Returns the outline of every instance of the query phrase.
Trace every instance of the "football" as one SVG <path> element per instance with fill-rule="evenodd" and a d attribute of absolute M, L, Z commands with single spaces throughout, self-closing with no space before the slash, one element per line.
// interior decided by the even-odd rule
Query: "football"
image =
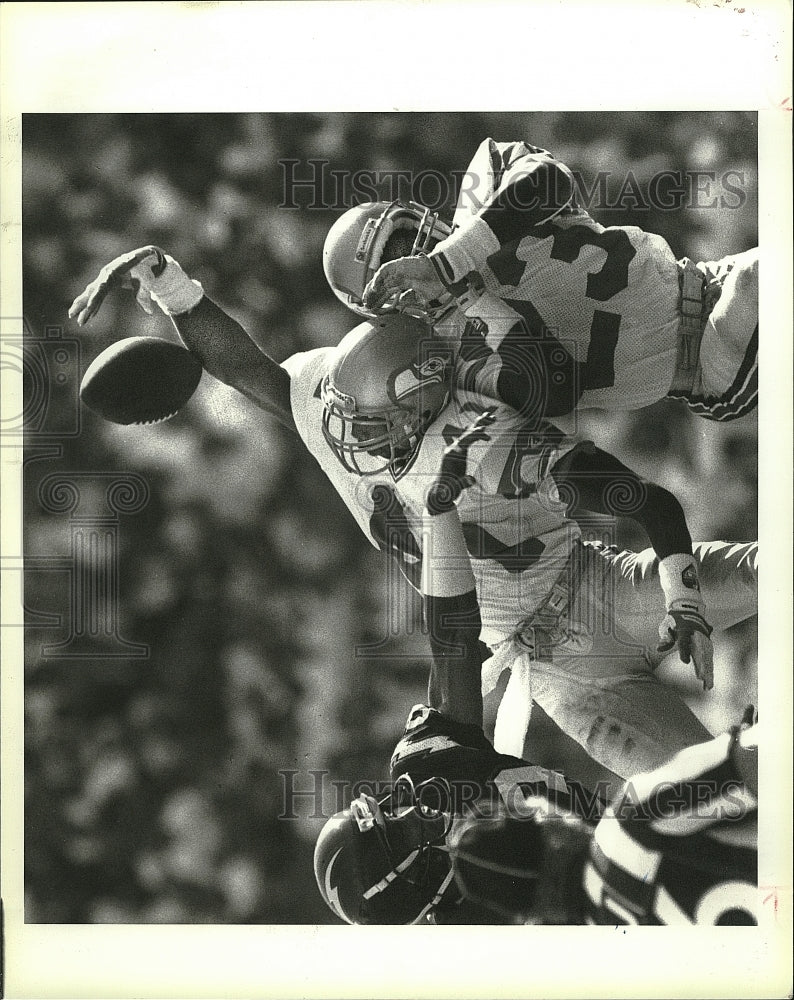
<path fill-rule="evenodd" d="M 104 350 L 88 367 L 81 382 L 80 397 L 86 405 L 107 420 L 119 424 L 141 424 L 162 421 L 174 415 L 191 397 L 199 384 L 203 369 L 197 357 L 181 345 L 155 337 L 138 336 L 121 340 Z"/>

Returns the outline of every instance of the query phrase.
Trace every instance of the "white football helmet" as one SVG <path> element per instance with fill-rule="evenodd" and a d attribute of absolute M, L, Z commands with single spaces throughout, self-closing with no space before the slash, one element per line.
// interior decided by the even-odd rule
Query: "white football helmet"
<path fill-rule="evenodd" d="M 364 308 L 362 301 L 364 289 L 384 261 L 427 252 L 452 232 L 451 226 L 439 219 L 438 215 L 415 202 L 382 201 L 366 203 L 348 210 L 332 226 L 326 238 L 323 251 L 323 264 L 326 277 L 331 288 L 342 303 L 361 316 L 370 317 L 376 314 Z M 446 297 L 440 307 L 448 308 L 452 297 Z M 416 316 L 427 315 L 429 311 L 416 309 Z M 388 303 L 378 311 L 383 312 L 394 306 Z"/>
<path fill-rule="evenodd" d="M 321 386 L 321 396 L 324 407 L 323 433 L 334 454 L 346 470 L 362 477 L 389 471 L 396 480 L 406 472 L 418 450 L 423 434 L 449 400 L 454 363 L 454 345 L 432 334 L 432 327 L 417 318 L 393 312 L 362 323 L 344 337 L 336 349 L 336 355 Z"/>

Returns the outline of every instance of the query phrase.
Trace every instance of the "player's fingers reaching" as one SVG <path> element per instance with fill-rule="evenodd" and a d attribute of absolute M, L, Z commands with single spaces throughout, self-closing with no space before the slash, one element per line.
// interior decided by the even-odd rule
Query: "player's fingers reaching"
<path fill-rule="evenodd" d="M 477 481 L 467 470 L 469 448 L 477 441 L 489 440 L 487 429 L 494 420 L 495 409 L 492 408 L 479 415 L 444 451 L 438 475 L 428 491 L 427 508 L 433 513 L 439 513 L 450 510 L 462 493 Z"/>
<path fill-rule="evenodd" d="M 713 686 L 713 648 L 710 638 L 701 632 L 692 632 L 688 634 L 685 632 L 679 640 L 679 654 L 682 662 L 687 663 L 691 662 L 694 668 L 696 677 L 703 683 L 704 690 L 710 690 Z"/>
<path fill-rule="evenodd" d="M 426 311 L 425 304 L 420 296 L 413 289 L 409 289 L 400 293 L 396 293 L 390 297 L 387 301 L 389 308 L 393 307 L 397 312 L 412 313 L 420 315 Z"/>
<path fill-rule="evenodd" d="M 692 635 L 691 645 L 692 659 L 694 664 L 696 677 L 702 682 L 704 690 L 709 691 L 714 687 L 713 674 L 713 647 L 710 637 L 698 632 Z"/>
<path fill-rule="evenodd" d="M 155 278 L 162 273 L 166 265 L 165 255 L 160 248 L 149 245 L 121 255 L 103 267 L 97 276 L 73 302 L 69 309 L 69 318 L 76 318 L 79 326 L 85 325 L 99 310 L 109 290 L 114 287 L 123 287 L 126 281 L 127 287 L 134 287 L 133 280 L 137 280 L 136 298 L 140 304 L 142 296 L 140 289 L 142 277 Z M 140 273 L 136 277 L 131 275 L 134 269 L 139 269 Z"/>
<path fill-rule="evenodd" d="M 671 607 L 659 627 L 660 642 L 657 648 L 659 652 L 666 653 L 673 649 L 677 642 L 679 657 L 686 664 L 693 662 L 696 676 L 703 684 L 705 690 L 710 690 L 713 686 L 713 650 L 710 636 L 713 630 L 703 616 L 700 610 L 693 605 L 686 606 L 681 602 L 675 602 L 678 606 Z"/>
<path fill-rule="evenodd" d="M 410 290 L 415 294 L 411 304 L 416 304 L 416 298 L 425 303 L 444 294 L 444 287 L 439 279 L 431 262 L 426 256 L 396 258 L 383 264 L 365 288 L 363 294 L 363 303 L 366 308 L 374 310 L 381 308 L 393 297 L 398 296 L 396 303 L 398 309 L 401 302 L 407 302 L 401 295 Z"/>
<path fill-rule="evenodd" d="M 75 299 L 69 309 L 68 318 L 76 318 L 79 325 L 84 325 L 99 309 L 107 293 L 107 284 L 98 277 L 86 287 Z"/>
<path fill-rule="evenodd" d="M 363 300 L 365 307 L 375 309 L 382 307 L 392 296 L 399 296 L 413 289 L 410 277 L 410 265 L 405 262 L 411 258 L 401 258 L 383 264 L 364 289 Z"/>
<path fill-rule="evenodd" d="M 657 652 L 666 653 L 670 651 L 674 648 L 676 642 L 675 629 L 675 624 L 671 616 L 667 615 L 663 620 L 659 627 L 659 633 L 660 641 L 657 647 Z"/>
<path fill-rule="evenodd" d="M 483 413 L 453 440 L 445 449 L 443 462 L 455 456 L 466 456 L 470 448 L 476 441 L 489 440 L 487 429 L 495 420 L 495 409 L 491 409 Z"/>

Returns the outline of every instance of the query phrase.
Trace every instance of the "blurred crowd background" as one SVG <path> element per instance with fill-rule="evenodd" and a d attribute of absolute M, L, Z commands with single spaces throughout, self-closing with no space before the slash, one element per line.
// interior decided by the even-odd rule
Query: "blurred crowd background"
<path fill-rule="evenodd" d="M 164 317 L 146 317 L 122 292 L 109 298 L 97 320 L 81 331 L 66 319 L 68 304 L 101 267 L 119 253 L 151 242 L 163 247 L 279 361 L 299 350 L 335 343 L 357 321 L 330 293 L 321 268 L 322 239 L 342 209 L 357 200 L 328 189 L 325 208 L 307 186 L 285 193 L 286 179 L 316 176 L 318 160 L 334 171 L 464 171 L 482 138 L 525 139 L 550 150 L 590 183 L 607 170 L 615 204 L 592 204 L 591 213 L 604 224 L 634 224 L 665 236 L 676 255 L 709 260 L 756 244 L 757 122 L 750 113 L 490 114 L 280 114 L 202 115 L 39 115 L 23 117 L 24 312 L 30 338 L 76 341 L 27 440 L 24 478 L 26 579 L 25 823 L 26 920 L 30 922 L 321 923 L 333 921 L 315 889 L 311 854 L 323 812 L 347 803 L 351 782 L 386 781 L 389 755 L 411 704 L 424 698 L 427 661 L 414 601 L 396 623 L 386 614 L 386 564 L 368 544 L 304 447 L 252 405 L 205 374 L 196 395 L 179 415 L 160 425 L 121 428 L 79 409 L 79 433 L 68 434 L 79 376 L 104 347 L 126 335 L 177 337 Z M 728 426 L 711 425 L 671 400 L 632 414 L 589 414 L 581 426 L 607 449 L 678 493 L 695 538 L 757 538 L 757 427 L 753 415 Z M 79 655 L 64 657 L 74 621 L 86 612 L 70 603 L 82 579 L 72 551 L 76 515 L 45 501 L 42 483 L 55 473 L 79 478 L 83 524 L 98 523 L 107 473 L 134 474 L 147 485 L 149 498 L 137 509 L 115 514 L 109 569 L 114 636 L 88 636 Z M 703 698 L 689 669 L 676 664 L 662 668 L 714 730 L 731 723 L 755 694 L 756 636 L 754 621 L 717 638 L 716 691 Z M 649 180 L 663 170 L 701 172 L 701 193 L 667 209 L 642 202 Z M 648 544 L 632 525 L 619 525 L 618 542 L 638 548 Z M 143 646 L 148 654 L 126 656 L 117 639 Z M 36 380 L 26 383 L 29 414 L 35 409 Z M 288 790 L 318 792 L 289 801 Z"/>

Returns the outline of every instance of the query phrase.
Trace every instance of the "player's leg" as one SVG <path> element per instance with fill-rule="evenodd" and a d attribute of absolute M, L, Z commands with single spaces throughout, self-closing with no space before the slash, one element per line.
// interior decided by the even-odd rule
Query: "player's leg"
<path fill-rule="evenodd" d="M 600 764 L 621 777 L 660 766 L 679 750 L 711 738 L 710 733 L 676 692 L 659 681 L 642 657 L 617 655 L 612 673 L 606 672 L 606 663 L 599 657 L 595 661 L 589 656 L 555 656 L 553 665 L 539 664 L 533 674 L 532 688 L 535 699 L 560 728 Z"/>
<path fill-rule="evenodd" d="M 535 650 L 539 654 L 530 662 L 531 695 L 563 732 L 599 763 L 621 777 L 660 764 L 679 749 L 708 738 L 709 733 L 674 690 L 663 685 L 654 675 L 644 646 L 620 627 L 614 616 L 614 601 L 618 578 L 612 563 L 616 551 L 587 545 L 577 550 L 564 638 L 545 632 L 551 643 Z M 521 704 L 510 704 L 510 698 L 522 698 L 522 685 L 506 684 L 499 711 L 500 719 L 521 720 Z M 649 581 L 658 591 L 650 619 L 657 628 L 664 608 L 659 579 Z M 542 634 L 536 621 L 534 632 L 535 641 Z M 511 743 L 522 735 L 510 731 Z"/>
<path fill-rule="evenodd" d="M 564 732 L 539 704 L 534 704 L 522 754 L 523 758 L 550 770 L 562 773 L 569 779 L 577 781 L 590 791 L 599 790 L 610 800 L 622 787 L 623 779 L 593 759 L 581 744 Z"/>
<path fill-rule="evenodd" d="M 700 348 L 700 385 L 695 387 L 695 396 L 689 404 L 694 411 L 717 420 L 730 419 L 748 412 L 756 405 L 758 388 L 758 248 L 747 251 L 704 266 L 722 286 L 721 294 L 705 326 Z"/>

